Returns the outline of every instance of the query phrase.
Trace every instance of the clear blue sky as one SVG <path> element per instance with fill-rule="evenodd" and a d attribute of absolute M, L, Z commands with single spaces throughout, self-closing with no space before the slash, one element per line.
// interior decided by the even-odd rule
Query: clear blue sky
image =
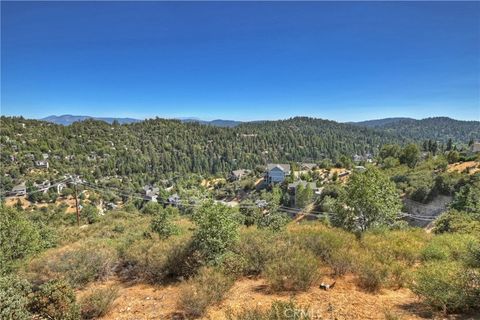
<path fill-rule="evenodd" d="M 285 118 L 300 115 L 347 121 L 399 116 L 419 118 L 431 116 L 448 116 L 459 119 L 480 120 L 480 3 L 476 2 L 246 2 L 135 2 L 1 2 L 1 114 L 37 118 L 53 114 L 70 114 L 145 118 L 150 117 L 196 117 L 209 120 L 218 118 L 244 120 Z"/>

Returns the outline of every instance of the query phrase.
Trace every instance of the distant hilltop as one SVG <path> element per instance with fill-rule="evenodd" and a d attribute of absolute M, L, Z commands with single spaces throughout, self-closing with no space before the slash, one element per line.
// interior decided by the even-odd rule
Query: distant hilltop
<path fill-rule="evenodd" d="M 59 116 L 53 115 L 40 119 L 40 120 L 49 122 L 61 125 L 70 125 L 74 123 L 74 122 L 83 121 L 90 119 L 98 120 L 106 122 L 111 124 L 115 121 L 121 124 L 126 124 L 130 123 L 141 122 L 142 120 L 131 118 L 122 118 L 100 117 L 85 116 L 73 115 L 61 115 Z"/>
<path fill-rule="evenodd" d="M 102 117 L 98 117 L 79 115 L 61 115 L 59 116 L 53 115 L 47 117 L 39 119 L 40 120 L 49 122 L 65 126 L 73 124 L 75 122 L 84 121 L 90 119 L 102 121 L 112 124 L 115 120 L 116 121 L 121 124 L 126 124 L 139 122 L 143 121 L 142 119 L 128 118 Z M 177 120 L 184 122 L 197 122 L 201 124 L 211 125 L 219 127 L 235 127 L 243 122 L 232 120 L 226 120 L 218 119 L 210 121 L 207 121 L 194 118 L 181 118 Z"/>
<path fill-rule="evenodd" d="M 462 136 L 475 136 L 474 132 L 478 132 L 480 125 L 480 121 L 467 121 L 457 120 L 446 117 L 437 117 L 427 118 L 419 120 L 405 117 L 396 117 L 354 122 L 347 122 L 345 124 L 357 127 L 364 127 L 374 130 L 398 134 L 406 138 L 416 139 L 421 138 L 442 140 Z M 91 119 L 103 121 L 111 124 L 115 121 L 121 124 L 125 124 L 136 123 L 144 121 L 143 119 L 125 118 L 84 116 L 72 115 L 65 115 L 57 116 L 53 115 L 39 120 L 67 126 L 75 122 Z M 189 117 L 185 118 L 170 119 L 188 123 L 198 123 L 204 125 L 209 125 L 218 127 L 233 128 L 242 125 L 265 125 L 269 123 L 287 121 L 287 120 L 252 121 L 244 122 L 233 120 L 226 120 L 218 119 L 210 121 L 203 120 L 196 118 Z M 294 117 L 297 118 L 306 118 L 304 117 Z"/>

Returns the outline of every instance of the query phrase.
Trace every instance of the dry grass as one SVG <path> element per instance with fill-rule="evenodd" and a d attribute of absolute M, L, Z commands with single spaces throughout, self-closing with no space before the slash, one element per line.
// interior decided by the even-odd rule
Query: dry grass
<path fill-rule="evenodd" d="M 469 174 L 472 175 L 475 173 L 480 171 L 480 162 L 476 161 L 467 161 L 465 162 L 461 162 L 455 163 L 448 165 L 447 172 L 455 172 L 453 171 L 459 172 L 463 172 L 468 169 L 469 169 Z"/>

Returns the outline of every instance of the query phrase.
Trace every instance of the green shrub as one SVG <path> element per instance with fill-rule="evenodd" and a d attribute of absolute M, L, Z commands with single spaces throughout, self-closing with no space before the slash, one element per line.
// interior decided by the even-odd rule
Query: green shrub
<path fill-rule="evenodd" d="M 38 231 L 32 223 L 25 218 L 25 213 L 16 210 L 12 208 L 8 208 L 0 203 L 0 274 L 7 273 L 12 271 L 17 268 L 19 261 L 37 252 L 41 249 L 42 245 L 41 237 Z"/>
<path fill-rule="evenodd" d="M 193 242 L 198 250 L 202 255 L 207 263 L 218 264 L 227 252 L 238 239 L 238 225 L 237 216 L 235 210 L 222 204 L 216 204 L 212 202 L 208 202 L 197 209 L 193 216 L 194 221 L 197 226 L 193 238 Z"/>
<path fill-rule="evenodd" d="M 468 244 L 467 253 L 464 259 L 465 264 L 470 267 L 475 268 L 480 268 L 480 242 L 472 242 Z"/>
<path fill-rule="evenodd" d="M 367 291 L 371 292 L 375 292 L 379 290 L 386 282 L 388 273 L 385 267 L 380 263 L 376 261 L 370 257 L 365 257 L 358 263 L 356 272 L 357 274 L 357 279 L 359 286 Z"/>
<path fill-rule="evenodd" d="M 459 211 L 452 209 L 441 215 L 435 222 L 433 231 L 438 234 L 443 233 L 449 232 L 477 234 L 480 234 L 480 221 L 473 218 L 471 214 L 465 212 Z"/>
<path fill-rule="evenodd" d="M 443 261 L 430 263 L 418 269 L 415 275 L 415 280 L 412 286 L 412 290 L 426 302 L 430 306 L 435 309 L 441 310 L 444 312 L 452 312 L 456 311 L 463 312 L 467 311 L 468 309 L 479 308 L 480 294 L 480 288 L 477 286 L 480 281 L 480 275 L 478 270 L 470 269 L 466 269 L 460 263 L 454 262 L 446 262 Z"/>
<path fill-rule="evenodd" d="M 356 254 L 350 250 L 343 248 L 333 252 L 330 256 L 328 260 L 328 264 L 332 269 L 334 276 L 342 276 L 348 272 L 351 271 L 354 265 L 355 258 L 354 254 Z"/>
<path fill-rule="evenodd" d="M 79 287 L 93 281 L 100 280 L 107 278 L 112 272 L 117 259 L 115 250 L 103 244 L 94 242 L 86 242 L 65 250 L 62 249 L 49 251 L 39 258 L 33 261 L 29 267 L 29 271 L 33 273 L 34 281 L 41 283 L 51 279 L 63 277 L 74 287 Z"/>
<path fill-rule="evenodd" d="M 60 320 L 75 320 L 80 319 L 80 314 L 78 306 L 76 303 L 75 293 L 67 281 L 55 279 L 43 284 L 35 292 L 31 302 L 30 308 L 32 312 L 47 319 Z"/>
<path fill-rule="evenodd" d="M 187 237 L 174 237 L 166 241 L 155 241 L 151 239 L 147 239 L 136 241 L 123 251 L 121 256 L 121 260 L 123 264 L 124 276 L 131 279 L 142 280 L 154 283 L 160 283 L 168 278 L 179 277 L 188 277 L 196 273 L 197 269 L 203 262 L 198 253 L 194 251 L 191 239 Z"/>
<path fill-rule="evenodd" d="M 264 274 L 266 279 L 272 290 L 277 291 L 303 291 L 308 289 L 313 282 L 317 280 L 318 274 L 318 263 L 314 254 L 307 250 L 299 248 L 295 246 L 282 248 L 277 251 L 275 257 L 267 263 Z"/>
<path fill-rule="evenodd" d="M 171 221 L 179 215 L 178 209 L 171 207 L 166 207 L 168 208 L 158 210 L 151 222 L 151 230 L 157 233 L 161 239 L 166 239 L 171 236 L 179 233 L 179 228 Z"/>
<path fill-rule="evenodd" d="M 118 288 L 114 287 L 107 287 L 93 290 L 93 291 L 81 299 L 80 303 L 80 307 L 81 313 L 83 319 L 95 319 L 104 316 L 111 308 L 115 300 L 118 296 Z"/>
<path fill-rule="evenodd" d="M 277 211 L 272 211 L 268 213 L 260 215 L 260 216 L 257 220 L 257 224 L 259 228 L 272 230 L 273 231 L 277 232 L 283 230 L 288 223 L 288 222 L 292 220 L 289 218 L 287 214 Z"/>
<path fill-rule="evenodd" d="M 28 295 L 31 290 L 30 285 L 28 282 L 13 275 L 2 277 L 0 277 L 0 319 L 9 320 L 22 320 L 31 319 L 31 316 L 27 309 L 28 303 Z"/>
<path fill-rule="evenodd" d="M 422 252 L 423 259 L 427 261 L 432 260 L 454 260 L 465 259 L 468 254 L 468 248 L 475 243 L 479 242 L 472 235 L 464 234 L 450 234 L 446 233 L 433 237 L 432 239 Z"/>
<path fill-rule="evenodd" d="M 82 209 L 81 214 L 82 218 L 86 219 L 86 220 L 88 224 L 92 224 L 99 221 L 100 218 L 98 209 L 93 205 L 87 205 Z"/>
<path fill-rule="evenodd" d="M 297 246 L 307 248 L 320 258 L 331 267 L 334 274 L 340 276 L 351 270 L 354 262 L 355 252 L 359 251 L 357 241 L 354 235 L 343 230 L 329 228 L 319 225 L 311 225 L 291 230 L 289 237 Z"/>
<path fill-rule="evenodd" d="M 389 265 L 387 269 L 388 275 L 388 283 L 390 287 L 401 288 L 407 286 L 411 281 L 410 270 L 404 263 L 400 262 L 394 262 Z"/>
<path fill-rule="evenodd" d="M 232 310 L 228 310 L 226 313 L 227 320 L 296 320 L 307 320 L 311 319 L 311 312 L 306 308 L 298 306 L 292 301 L 287 302 L 279 301 L 274 301 L 271 306 L 269 310 L 262 310 L 258 307 L 253 309 L 249 308 L 244 309 L 240 312 L 235 314 Z"/>
<path fill-rule="evenodd" d="M 274 242 L 276 241 L 274 234 L 266 230 L 249 229 L 244 232 L 241 235 L 237 245 L 233 248 L 234 252 L 240 257 L 244 263 L 243 275 L 259 275 L 264 271 L 266 263 L 274 256 L 275 247 Z"/>
<path fill-rule="evenodd" d="M 355 236 L 352 234 L 340 229 L 333 228 L 329 228 L 319 225 L 311 225 L 309 226 L 303 226 L 290 230 L 289 236 L 294 243 L 301 247 L 304 247 L 310 250 L 324 261 L 328 263 L 333 253 L 340 250 L 342 248 L 347 248 L 356 242 Z"/>
<path fill-rule="evenodd" d="M 428 241 L 429 237 L 423 230 L 419 229 L 395 230 L 396 231 L 382 229 L 380 230 L 365 233 L 362 237 L 361 242 L 361 246 L 367 250 L 371 254 L 373 254 L 374 258 L 384 264 L 389 264 L 400 261 L 410 266 L 414 265 L 421 257 L 421 253 Z"/>
<path fill-rule="evenodd" d="M 220 302 L 231 287 L 233 283 L 232 279 L 217 270 L 209 268 L 203 268 L 196 277 L 190 279 L 182 285 L 180 292 L 179 307 L 189 317 L 199 317 L 203 315 L 207 307 L 213 304 Z"/>

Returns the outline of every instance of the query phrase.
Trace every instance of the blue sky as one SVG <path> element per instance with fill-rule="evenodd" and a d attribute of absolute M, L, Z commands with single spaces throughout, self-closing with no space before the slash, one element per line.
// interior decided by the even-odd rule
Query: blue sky
<path fill-rule="evenodd" d="M 459 119 L 480 120 L 480 3 L 474 2 L 165 2 L 1 2 L 1 114 L 38 118 L 53 114 L 72 114 L 142 118 L 155 117 L 196 117 L 209 120 L 218 118 L 243 120 L 278 119 L 301 115 L 344 121 L 350 121 L 399 116 L 419 118 L 431 116 L 448 116 Z"/>

